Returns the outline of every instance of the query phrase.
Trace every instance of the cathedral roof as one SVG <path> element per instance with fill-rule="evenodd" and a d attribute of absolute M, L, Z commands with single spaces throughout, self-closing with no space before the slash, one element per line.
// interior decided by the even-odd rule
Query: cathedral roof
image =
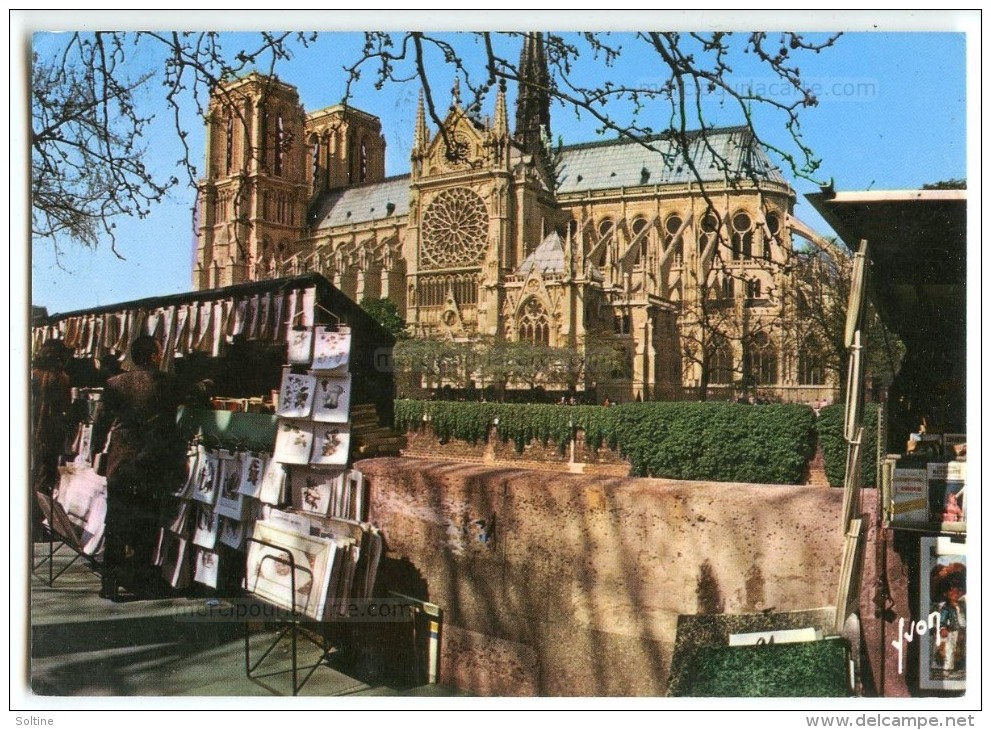
<path fill-rule="evenodd" d="M 522 263 L 517 270 L 516 274 L 527 274 L 534 270 L 540 273 L 566 273 L 564 245 L 559 235 L 555 232 L 550 232 L 540 244 Z"/>
<path fill-rule="evenodd" d="M 407 215 L 409 210 L 409 199 L 410 175 L 403 175 L 389 178 L 381 182 L 363 185 L 332 191 L 323 195 L 315 203 L 311 214 L 314 228 L 319 229 L 330 228 L 344 225 L 363 223 Z"/>
<path fill-rule="evenodd" d="M 612 140 L 562 147 L 560 155 L 558 194 L 564 194 L 652 185 L 686 185 L 697 181 L 672 140 L 660 138 L 651 141 L 654 151 L 632 141 Z M 318 230 L 354 224 L 361 224 L 408 214 L 411 176 L 407 174 L 392 177 L 380 182 L 331 191 L 317 200 L 311 210 L 311 224 Z M 754 140 L 751 130 L 747 126 L 709 130 L 704 142 L 697 131 L 690 134 L 690 156 L 704 182 L 723 182 L 725 177 L 717 162 L 720 158 L 726 161 L 730 179 L 745 179 L 752 175 L 764 180 L 787 184 L 786 180 L 764 151 Z M 549 236 L 531 256 L 536 255 L 548 242 Z M 563 268 L 563 247 L 559 255 L 561 272 Z"/>
<path fill-rule="evenodd" d="M 650 142 L 655 151 L 633 141 L 615 140 L 568 146 L 561 148 L 561 162 L 558 169 L 560 185 L 557 192 L 563 194 L 623 187 L 686 184 L 697 182 L 695 174 L 680 153 L 674 140 L 659 138 Z M 721 182 L 726 178 L 718 160 L 725 160 L 729 179 L 745 179 L 754 175 L 761 179 L 786 184 L 786 180 L 761 147 L 755 143 L 752 131 L 747 126 L 709 130 L 704 141 L 698 132 L 690 133 L 689 156 L 704 182 Z"/>

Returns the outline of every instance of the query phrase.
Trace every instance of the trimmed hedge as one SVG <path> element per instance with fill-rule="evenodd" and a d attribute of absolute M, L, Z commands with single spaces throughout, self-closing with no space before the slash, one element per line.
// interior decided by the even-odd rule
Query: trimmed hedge
<path fill-rule="evenodd" d="M 826 475 L 830 485 L 834 487 L 842 487 L 845 475 L 847 451 L 847 445 L 843 435 L 845 407 L 842 403 L 824 407 L 820 413 L 817 426 L 819 442 L 823 450 Z M 872 402 L 865 405 L 863 422 L 864 428 L 864 436 L 861 448 L 861 470 L 862 484 L 867 487 L 875 487 L 877 472 L 877 448 L 878 406 Z"/>
<path fill-rule="evenodd" d="M 395 425 L 400 430 L 418 429 L 428 422 L 441 443 L 454 439 L 475 443 L 486 440 L 490 425 L 498 418 L 497 431 L 503 442 L 513 441 L 519 453 L 531 441 L 556 442 L 562 452 L 571 441 L 575 427 L 583 429 L 587 445 L 594 449 L 604 445 L 619 449 L 631 462 L 631 475 L 681 479 L 793 484 L 801 482 L 814 448 L 815 417 L 811 408 L 800 405 L 748 405 L 724 403 L 630 403 L 611 407 L 398 400 L 395 409 Z"/>
<path fill-rule="evenodd" d="M 746 405 L 742 404 L 685 402 L 681 403 L 632 403 L 618 409 L 618 432 L 621 451 L 631 462 L 631 475 L 697 480 L 792 484 L 801 482 L 814 449 L 815 415 L 810 407 L 802 405 Z"/>

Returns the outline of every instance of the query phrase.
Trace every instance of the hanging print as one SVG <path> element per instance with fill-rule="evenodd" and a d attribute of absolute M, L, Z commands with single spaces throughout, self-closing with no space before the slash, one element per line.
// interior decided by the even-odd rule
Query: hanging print
<path fill-rule="evenodd" d="M 263 453 L 246 452 L 242 460 L 242 467 L 240 484 L 238 489 L 239 493 L 247 497 L 258 498 L 266 468 L 268 460 L 268 455 Z"/>
<path fill-rule="evenodd" d="M 198 473 L 196 488 L 193 494 L 193 499 L 212 506 L 216 501 L 218 489 L 218 473 L 220 466 L 220 461 L 216 452 L 207 452 Z"/>
<path fill-rule="evenodd" d="M 282 418 L 305 418 L 309 417 L 313 405 L 316 382 L 315 376 L 308 374 L 295 374 L 286 366 L 283 370 L 282 382 L 279 395 L 278 407 L 276 413 Z"/>
<path fill-rule="evenodd" d="M 314 370 L 332 370 L 345 369 L 349 361 L 351 338 L 350 328 L 342 327 L 335 329 L 319 326 L 315 328 L 313 349 L 313 359 L 312 366 Z"/>
<path fill-rule="evenodd" d="M 295 326 L 289 328 L 287 335 L 288 350 L 287 359 L 290 364 L 309 364 L 312 358 L 313 336 L 313 332 L 312 328 Z"/>
<path fill-rule="evenodd" d="M 273 458 L 277 461 L 286 464 L 305 464 L 309 462 L 314 438 L 312 423 L 302 422 L 283 421 L 279 424 Z"/>
<path fill-rule="evenodd" d="M 320 375 L 315 376 L 316 383 L 314 396 L 312 417 L 315 422 L 342 423 L 348 422 L 351 387 L 351 375 L 342 376 Z"/>
<path fill-rule="evenodd" d="M 292 483 L 292 503 L 294 508 L 300 511 L 318 514 L 325 516 L 330 513 L 332 503 L 342 490 L 344 481 L 344 472 L 323 472 L 310 469 L 296 469 L 293 474 Z"/>
<path fill-rule="evenodd" d="M 308 463 L 322 465 L 344 466 L 347 464 L 350 444 L 350 435 L 347 424 L 338 425 L 334 424 L 317 423 L 312 424 L 314 433 L 312 455 Z"/>

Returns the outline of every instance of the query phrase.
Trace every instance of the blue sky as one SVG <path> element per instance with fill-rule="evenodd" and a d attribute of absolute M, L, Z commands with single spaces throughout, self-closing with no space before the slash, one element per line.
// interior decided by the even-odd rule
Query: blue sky
<path fill-rule="evenodd" d="M 805 140 L 822 162 L 818 177 L 834 179 L 838 189 L 904 189 L 943 179 L 967 177 L 965 34 L 950 32 L 848 32 L 830 49 L 802 59 L 802 77 L 820 89 L 820 105 L 805 111 L 802 120 Z M 145 220 L 118 221 L 120 260 L 105 246 L 94 251 L 70 246 L 57 262 L 47 241 L 32 245 L 31 300 L 53 313 L 191 289 L 191 264 L 194 239 L 190 214 L 194 191 L 180 187 Z M 318 43 L 277 68 L 280 78 L 297 86 L 305 108 L 310 111 L 340 102 L 344 86 L 343 64 L 357 57 L 359 35 L 323 32 Z M 382 117 L 387 146 L 387 175 L 407 172 L 417 90 L 412 84 L 375 91 L 370 82 L 362 82 L 352 104 Z M 180 152 L 157 100 L 157 87 L 151 86 L 143 100 L 161 133 L 148 139 L 148 163 L 169 175 Z M 596 140 L 595 124 L 560 107 L 552 108 L 552 134 L 569 143 Z M 649 82 L 654 62 L 649 56 L 626 51 L 608 74 L 613 81 Z M 742 54 L 734 59 L 734 78 L 740 85 L 766 86 L 774 79 Z M 824 234 L 832 233 L 801 196 L 817 190 L 816 183 L 792 177 L 799 199 L 795 214 Z M 780 119 L 762 113 L 757 120 L 758 130 L 772 144 L 788 143 Z M 202 124 L 191 114 L 184 121 L 196 162 L 200 164 L 204 145 Z M 710 100 L 712 120 L 722 124 L 739 124 L 740 116 Z M 441 103 L 449 99 L 450 73 L 439 69 L 434 77 Z M 57 37 L 35 36 L 35 49 L 44 53 L 57 44 Z M 600 67 L 588 66 L 588 74 L 602 72 Z M 492 99 L 483 113 L 492 114 Z M 507 52 L 514 61 L 518 50 Z"/>

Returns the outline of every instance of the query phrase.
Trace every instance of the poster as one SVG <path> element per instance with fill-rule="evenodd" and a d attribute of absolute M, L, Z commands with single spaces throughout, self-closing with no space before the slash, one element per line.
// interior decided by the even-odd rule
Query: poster
<path fill-rule="evenodd" d="M 924 635 L 920 631 L 920 688 L 938 690 L 962 690 L 966 689 L 967 635 L 967 565 L 964 542 L 954 542 L 950 537 L 922 537 L 921 541 L 920 560 L 920 622 L 925 620 L 927 629 Z"/>

